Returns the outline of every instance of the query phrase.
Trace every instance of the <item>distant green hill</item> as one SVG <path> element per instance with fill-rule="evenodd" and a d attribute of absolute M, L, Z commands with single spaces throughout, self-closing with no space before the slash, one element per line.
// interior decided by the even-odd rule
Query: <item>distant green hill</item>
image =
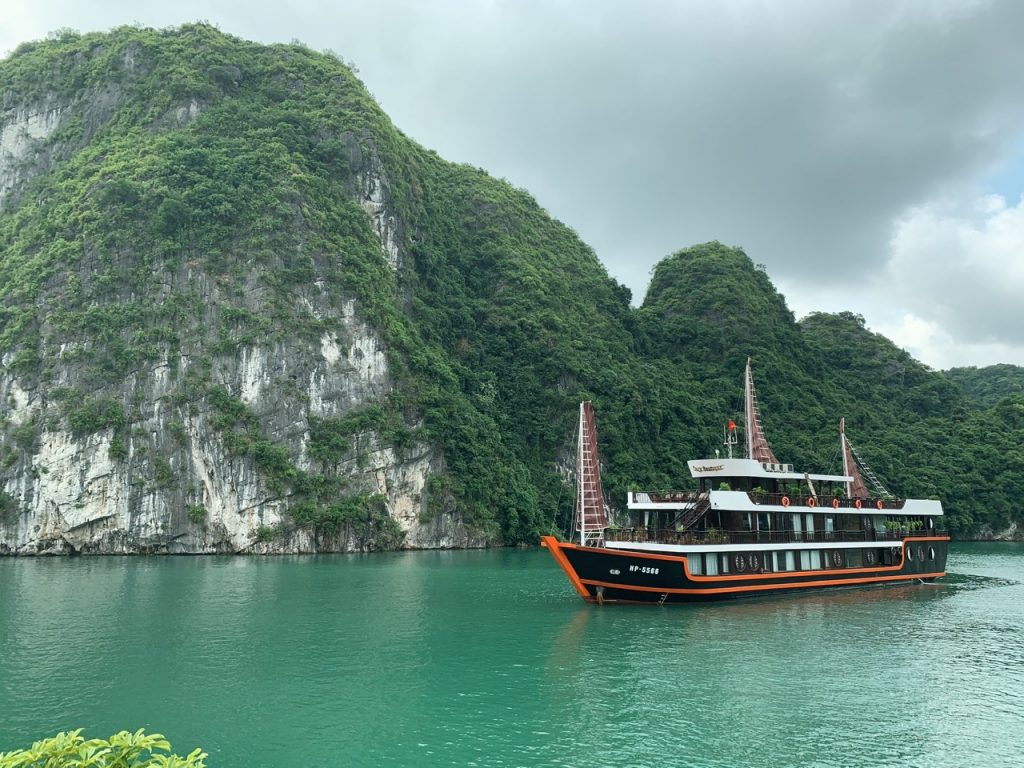
<path fill-rule="evenodd" d="M 714 452 L 724 423 L 742 412 L 741 372 L 747 356 L 753 357 L 766 430 L 780 459 L 815 469 L 835 468 L 838 418 L 846 415 L 850 435 L 895 492 L 942 496 L 952 524 L 961 535 L 1021 518 L 1020 424 L 1003 412 L 997 420 L 989 395 L 922 366 L 849 313 L 812 315 L 798 324 L 766 274 L 740 250 L 709 242 L 671 254 L 658 265 L 642 307 L 631 309 L 629 291 L 611 279 L 592 250 L 526 193 L 471 167 L 451 164 L 402 135 L 341 60 L 295 45 L 257 46 L 200 24 L 163 31 L 131 28 L 24 44 L 0 64 L 4 145 L 0 165 L 0 394 L 8 406 L 0 427 L 0 551 L 307 551 L 534 542 L 540 532 L 569 526 L 571 491 L 566 482 L 578 401 L 595 400 L 609 498 L 620 505 L 628 487 L 686 487 L 686 460 Z"/>
<path fill-rule="evenodd" d="M 950 369 L 944 372 L 945 376 L 962 390 L 969 400 L 980 406 L 996 406 L 1003 399 L 1012 396 L 1024 395 L 1024 367 L 1006 364 L 1000 364 L 984 367 L 962 367 Z"/>

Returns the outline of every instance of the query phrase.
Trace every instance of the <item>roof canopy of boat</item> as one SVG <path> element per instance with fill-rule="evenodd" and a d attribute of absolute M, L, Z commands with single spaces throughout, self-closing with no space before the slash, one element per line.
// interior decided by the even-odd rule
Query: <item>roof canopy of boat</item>
<path fill-rule="evenodd" d="M 809 474 L 795 472 L 792 464 L 776 464 L 759 462 L 753 459 L 737 458 L 714 458 L 716 459 L 692 460 L 688 462 L 691 475 L 696 478 L 705 477 L 745 477 L 803 481 L 809 477 L 812 481 L 844 483 L 851 481 L 851 476 L 841 475 Z"/>

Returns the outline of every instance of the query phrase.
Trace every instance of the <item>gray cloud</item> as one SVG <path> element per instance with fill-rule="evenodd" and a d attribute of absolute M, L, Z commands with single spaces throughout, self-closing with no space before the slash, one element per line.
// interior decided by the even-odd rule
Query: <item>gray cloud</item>
<path fill-rule="evenodd" d="M 810 296 L 823 284 L 853 282 L 866 273 L 906 279 L 907 269 L 889 269 L 893 229 L 909 211 L 941 196 L 969 197 L 979 180 L 998 165 L 1024 133 L 1024 45 L 1024 3 L 957 0 L 930 3 L 868 0 L 835 3 L 805 2 L 625 3 L 598 0 L 477 2 L 422 2 L 328 3 L 306 0 L 237 6 L 224 2 L 184 2 L 167 9 L 150 2 L 66 1 L 22 13 L 31 38 L 60 25 L 100 29 L 137 19 L 157 27 L 205 17 L 234 35 L 265 41 L 300 39 L 315 48 L 329 48 L 357 64 L 366 83 L 401 129 L 449 159 L 472 163 L 530 190 L 553 215 L 575 228 L 639 300 L 654 262 L 679 247 L 714 238 L 742 247 L 776 279 Z M 891 321 L 892 297 L 881 282 L 869 299 L 862 293 L 850 308 Z M 929 318 L 952 326 L 977 314 L 977 304 L 962 303 Z M 0 36 L 0 50 L 18 42 Z"/>

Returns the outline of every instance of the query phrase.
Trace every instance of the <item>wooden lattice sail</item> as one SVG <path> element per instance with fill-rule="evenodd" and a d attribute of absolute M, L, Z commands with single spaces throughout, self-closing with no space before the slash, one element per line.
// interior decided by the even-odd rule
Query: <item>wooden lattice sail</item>
<path fill-rule="evenodd" d="M 761 422 L 751 370 L 751 361 L 748 357 L 745 373 L 745 417 L 747 444 L 747 457 L 762 463 L 776 465 L 778 461 L 767 441 Z"/>
<path fill-rule="evenodd" d="M 603 540 L 605 530 L 608 526 L 600 475 L 600 464 L 598 450 L 596 425 L 592 403 L 584 400 L 580 406 L 580 414 L 578 434 L 576 507 L 575 514 L 575 527 L 580 543 L 586 545 L 600 544 Z"/>
<path fill-rule="evenodd" d="M 852 498 L 863 498 L 873 495 L 888 499 L 894 496 L 861 457 L 845 435 L 845 418 L 840 419 L 840 432 L 844 469 L 844 473 L 852 477 L 852 481 L 847 483 L 847 495 Z M 874 493 L 867 487 L 870 480 Z M 867 475 L 867 481 L 863 478 Z"/>

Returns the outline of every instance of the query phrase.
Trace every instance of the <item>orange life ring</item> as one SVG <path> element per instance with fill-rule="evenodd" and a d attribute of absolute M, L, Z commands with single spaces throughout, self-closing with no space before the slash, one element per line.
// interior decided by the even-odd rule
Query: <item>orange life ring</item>
<path fill-rule="evenodd" d="M 876 507 L 879 511 L 880 510 L 884 509 L 884 504 L 882 500 L 878 499 L 876 502 Z"/>
<path fill-rule="evenodd" d="M 858 498 L 855 502 L 855 506 L 858 510 L 862 508 L 862 501 Z"/>
<path fill-rule="evenodd" d="M 807 502 L 807 506 L 811 508 L 815 507 L 817 503 L 816 499 L 813 496 L 808 498 Z"/>
<path fill-rule="evenodd" d="M 838 498 L 833 498 L 832 505 L 833 509 L 838 509 L 840 505 L 840 502 Z"/>
<path fill-rule="evenodd" d="M 791 502 L 788 496 L 783 496 L 781 500 L 781 503 L 783 507 L 789 507 Z"/>

